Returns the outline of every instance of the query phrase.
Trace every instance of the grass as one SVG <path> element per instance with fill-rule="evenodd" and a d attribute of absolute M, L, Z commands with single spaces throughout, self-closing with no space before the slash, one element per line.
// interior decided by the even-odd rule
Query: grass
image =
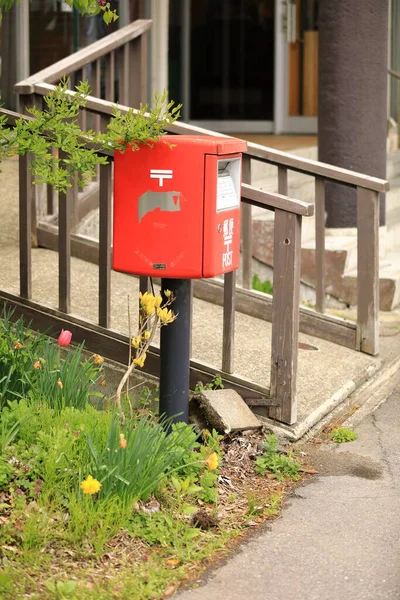
<path fill-rule="evenodd" d="M 357 439 L 358 435 L 356 432 L 346 427 L 338 427 L 334 429 L 329 433 L 330 439 L 337 443 L 345 443 L 353 441 Z"/>
<path fill-rule="evenodd" d="M 182 582 L 194 577 L 224 551 L 232 540 L 243 535 L 252 516 L 259 522 L 279 515 L 286 492 L 295 478 L 287 479 L 288 467 L 274 469 L 275 481 L 259 476 L 261 459 L 246 458 L 246 478 L 235 488 L 236 463 L 224 456 L 231 442 L 214 431 L 205 431 L 200 438 L 190 425 L 174 424 L 169 435 L 170 423 L 159 419 L 149 411 L 153 399 L 147 389 L 139 409 L 126 417 L 107 397 L 98 403 L 92 391 L 103 370 L 98 355 L 85 360 L 82 346 L 59 349 L 56 342 L 25 330 L 20 319 L 14 324 L 7 313 L 8 322 L 0 331 L 0 364 L 3 353 L 11 365 L 13 355 L 23 380 L 13 379 L 8 388 L 4 385 L 0 418 L 0 556 L 3 568 L 0 574 L 0 599 L 5 600 L 27 597 L 37 600 L 95 600 L 124 599 L 143 600 L 170 597 Z M 269 438 L 265 452 L 283 459 L 274 447 L 275 441 Z M 239 447 L 240 469 L 244 470 L 243 451 Z"/>

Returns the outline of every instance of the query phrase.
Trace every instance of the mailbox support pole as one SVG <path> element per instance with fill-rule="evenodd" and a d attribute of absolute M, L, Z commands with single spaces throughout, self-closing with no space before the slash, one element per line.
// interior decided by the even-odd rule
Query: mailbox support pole
<path fill-rule="evenodd" d="M 173 422 L 189 422 L 189 394 L 190 360 L 191 316 L 191 281 L 187 279 L 162 279 L 161 286 L 162 295 L 165 300 L 164 290 L 170 290 L 176 298 L 171 307 L 177 317 L 175 321 L 161 328 L 160 343 L 160 398 L 159 413 L 168 417 L 173 417 Z"/>

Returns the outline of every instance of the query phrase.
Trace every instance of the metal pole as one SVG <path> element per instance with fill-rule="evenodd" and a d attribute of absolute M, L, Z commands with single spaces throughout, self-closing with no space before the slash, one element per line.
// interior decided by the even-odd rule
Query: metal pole
<path fill-rule="evenodd" d="M 187 279 L 162 279 L 161 285 L 162 293 L 166 290 L 170 290 L 176 298 L 172 306 L 177 318 L 174 322 L 161 328 L 160 347 L 160 402 L 159 413 L 168 417 L 173 417 L 173 422 L 188 422 L 189 414 L 189 385 L 190 351 L 191 313 L 191 281 Z"/>

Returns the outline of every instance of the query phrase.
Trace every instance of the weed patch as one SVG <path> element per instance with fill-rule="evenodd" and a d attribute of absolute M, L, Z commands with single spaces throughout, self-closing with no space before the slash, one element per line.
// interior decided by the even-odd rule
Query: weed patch
<path fill-rule="evenodd" d="M 339 427 L 332 430 L 329 434 L 330 439 L 337 443 L 343 443 L 350 442 L 356 440 L 358 436 L 356 432 L 346 427 Z"/>

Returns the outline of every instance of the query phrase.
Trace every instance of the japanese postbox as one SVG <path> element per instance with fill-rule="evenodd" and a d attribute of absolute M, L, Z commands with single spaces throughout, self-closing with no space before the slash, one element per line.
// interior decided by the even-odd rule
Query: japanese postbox
<path fill-rule="evenodd" d="M 241 153 L 247 149 L 247 142 L 230 138 L 183 136 L 165 136 L 152 146 L 143 145 L 136 151 L 128 149 L 123 153 L 115 152 L 114 194 L 113 268 L 119 271 L 166 278 L 206 278 L 237 269 L 239 264 L 240 244 L 240 217 Z"/>

